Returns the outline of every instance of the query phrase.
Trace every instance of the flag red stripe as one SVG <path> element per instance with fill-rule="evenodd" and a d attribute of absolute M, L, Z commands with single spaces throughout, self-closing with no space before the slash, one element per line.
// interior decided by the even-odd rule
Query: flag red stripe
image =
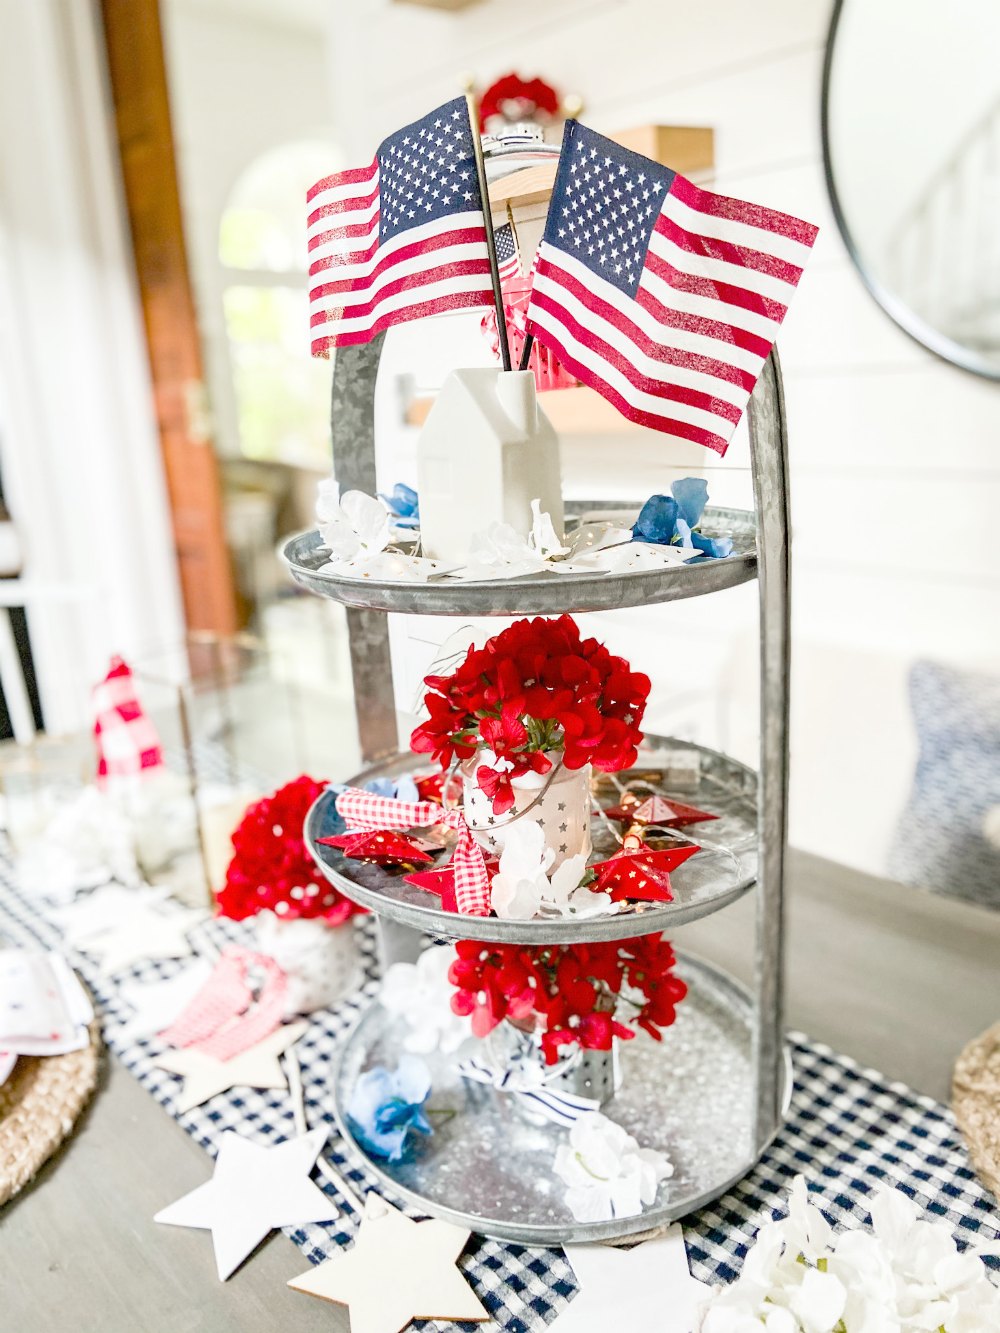
<path fill-rule="evenodd" d="M 308 246 L 309 253 L 334 239 L 368 237 L 374 230 L 374 239 L 365 251 L 338 252 L 337 262 L 363 262 L 365 258 L 371 257 L 379 247 L 379 234 L 380 212 L 376 211 L 371 218 L 364 222 L 345 227 L 336 227 L 309 239 Z M 324 261 L 315 259 L 316 264 Z"/>
<path fill-rule="evenodd" d="M 807 246 L 812 246 L 818 232 L 817 227 L 802 220 L 773 209 L 702 190 L 678 174 L 672 183 L 669 193 L 694 210 L 724 219 L 743 223 L 779 234 Z"/>
<path fill-rule="evenodd" d="M 722 455 L 728 447 L 728 440 L 697 426 L 671 418 L 666 414 L 658 414 L 636 407 L 590 368 L 577 361 L 550 330 L 532 326 L 529 319 L 529 327 L 538 342 L 545 346 L 557 357 L 561 364 L 582 382 L 593 388 L 614 405 L 624 417 L 636 423 L 698 443 Z"/>
<path fill-rule="evenodd" d="M 690 232 L 662 213 L 658 216 L 655 226 L 656 232 L 675 243 L 679 248 L 694 254 L 760 272 L 795 286 L 801 276 L 803 269 L 784 260 L 748 247 Z"/>
<path fill-rule="evenodd" d="M 354 345 L 368 342 L 378 333 L 398 323 L 429 316 L 460 308 L 475 307 L 492 304 L 492 288 L 488 291 L 476 292 L 454 293 L 386 313 L 364 329 L 340 334 L 334 333 L 314 338 L 311 346 L 312 354 L 326 356 L 332 348 Z"/>
<path fill-rule="evenodd" d="M 780 323 L 788 308 L 774 299 L 740 287 L 689 274 L 676 268 L 651 250 L 647 254 L 645 267 L 676 290 L 738 306 L 751 312 Z"/>
<path fill-rule="evenodd" d="M 421 270 L 404 274 L 383 286 L 371 300 L 363 304 L 340 306 L 315 311 L 310 317 L 310 327 L 315 327 L 332 320 L 363 318 L 372 313 L 389 297 L 404 291 L 410 291 L 448 278 L 470 276 L 481 274 L 490 275 L 490 266 L 487 258 L 476 260 L 451 261 L 431 269 Z M 353 287 L 346 283 L 348 292 L 356 290 L 366 291 L 370 284 L 366 281 Z M 313 292 L 310 300 L 315 300 L 319 293 Z"/>
<path fill-rule="evenodd" d="M 647 288 L 643 287 L 641 281 L 635 297 L 636 303 L 664 326 L 680 329 L 690 333 L 711 338 L 745 350 L 765 359 L 771 347 L 771 340 L 760 336 L 735 325 L 677 310 L 665 305 Z"/>
<path fill-rule="evenodd" d="M 549 311 L 570 334 L 619 371 L 636 390 L 664 400 L 676 402 L 720 416 L 734 425 L 738 423 L 743 410 L 733 404 L 703 391 L 645 374 L 624 358 L 620 350 L 608 343 L 591 327 L 584 328 L 562 307 L 550 297 L 537 293 L 533 303 L 535 308 Z M 535 332 L 534 324 L 529 315 L 528 332 Z"/>
<path fill-rule="evenodd" d="M 616 307 L 599 297 L 593 289 L 585 286 L 546 257 L 538 262 L 538 272 L 575 296 L 589 312 L 618 329 L 647 356 L 668 365 L 682 366 L 692 370 L 734 384 L 750 393 L 758 376 L 721 360 L 656 342 Z M 593 342 L 593 326 L 581 326 L 564 307 L 554 305 L 551 298 L 539 291 L 536 285 L 532 293 L 532 303 L 543 305 L 573 328 L 575 335 L 583 342 Z M 621 353 L 612 348 L 609 360 L 617 361 Z"/>
<path fill-rule="evenodd" d="M 379 200 L 379 190 L 377 186 L 368 194 L 363 196 L 349 197 L 332 201 L 310 212 L 307 217 L 307 226 L 312 227 L 318 220 L 328 217 L 333 217 L 346 213 L 355 212 L 369 208 Z"/>
<path fill-rule="evenodd" d="M 338 289 L 357 290 L 371 284 L 382 273 L 397 263 L 419 254 L 430 253 L 439 249 L 455 245 L 471 244 L 481 240 L 483 235 L 483 227 L 479 226 L 453 231 L 443 232 L 398 249 L 383 257 L 369 273 L 352 279 L 333 280 L 311 290 L 311 297 L 332 294 Z M 364 263 L 378 252 L 379 244 L 377 240 L 367 251 L 344 256 L 331 256 L 313 262 L 309 270 L 311 277 L 329 269 L 350 264 Z"/>
<path fill-rule="evenodd" d="M 330 189 L 334 189 L 344 185 L 362 183 L 371 180 L 378 167 L 377 157 L 368 167 L 347 169 L 334 173 L 327 177 L 320 180 L 307 191 L 307 203 L 311 202 L 317 195 Z"/>

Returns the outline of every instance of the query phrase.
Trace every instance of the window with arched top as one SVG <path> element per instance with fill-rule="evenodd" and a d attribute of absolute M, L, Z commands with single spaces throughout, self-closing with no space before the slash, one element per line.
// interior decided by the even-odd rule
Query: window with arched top
<path fill-rule="evenodd" d="M 310 358 L 306 226 L 306 192 L 313 183 L 341 166 L 336 150 L 322 141 L 301 141 L 270 149 L 245 169 L 230 193 L 219 227 L 219 258 L 223 273 L 223 302 L 241 454 L 252 459 L 320 469 L 329 467 L 328 407 L 329 366 Z"/>

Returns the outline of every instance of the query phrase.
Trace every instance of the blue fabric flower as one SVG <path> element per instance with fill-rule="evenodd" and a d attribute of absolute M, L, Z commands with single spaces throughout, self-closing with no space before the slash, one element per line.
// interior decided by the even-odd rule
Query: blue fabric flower
<path fill-rule="evenodd" d="M 387 506 L 397 527 L 412 528 L 419 526 L 419 515 L 418 494 L 413 488 L 403 483 L 395 483 L 390 496 L 379 492 L 379 497 Z"/>
<path fill-rule="evenodd" d="M 675 481 L 671 487 L 671 495 L 653 495 L 646 501 L 632 530 L 632 540 L 657 544 L 672 545 L 698 552 L 692 559 L 723 558 L 731 554 L 733 549 L 732 539 L 728 537 L 709 538 L 696 530 L 708 501 L 708 488 L 705 479 L 688 477 Z"/>
<path fill-rule="evenodd" d="M 370 779 L 363 784 L 363 790 L 382 797 L 409 802 L 416 802 L 420 799 L 418 790 L 414 781 L 409 775 L 404 775 L 397 779 L 388 777 Z"/>
<path fill-rule="evenodd" d="M 395 1072 L 378 1066 L 362 1074 L 355 1085 L 347 1109 L 349 1125 L 359 1144 L 373 1156 L 393 1161 L 401 1160 L 411 1130 L 430 1135 L 433 1130 L 422 1109 L 431 1091 L 430 1073 L 425 1063 L 414 1055 L 403 1055 Z"/>

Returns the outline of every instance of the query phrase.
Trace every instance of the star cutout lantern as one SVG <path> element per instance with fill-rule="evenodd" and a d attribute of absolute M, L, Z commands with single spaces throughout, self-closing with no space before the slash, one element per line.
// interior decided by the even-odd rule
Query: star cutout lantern
<path fill-rule="evenodd" d="M 717 819 L 717 815 L 683 803 L 656 794 L 642 801 L 632 793 L 625 793 L 619 805 L 605 809 L 604 813 L 608 818 L 626 823 L 635 823 L 647 826 L 670 827 L 681 827 L 692 824 Z"/>
<path fill-rule="evenodd" d="M 449 861 L 443 866 L 414 872 L 403 877 L 405 881 L 440 897 L 442 910 L 450 912 L 458 912 L 456 893 L 454 864 Z M 498 872 L 499 862 L 495 859 L 486 858 L 486 867 L 490 880 Z"/>
<path fill-rule="evenodd" d="M 297 1022 L 280 1027 L 263 1040 L 227 1060 L 218 1060 L 193 1047 L 181 1050 L 167 1051 L 153 1062 L 157 1067 L 184 1078 L 183 1088 L 175 1096 L 175 1112 L 181 1114 L 206 1101 L 216 1094 L 237 1086 L 265 1089 L 286 1089 L 289 1085 L 277 1057 L 301 1038 L 308 1026 L 306 1022 Z"/>
<path fill-rule="evenodd" d="M 289 1281 L 290 1288 L 349 1307 L 351 1333 L 400 1333 L 414 1318 L 485 1321 L 489 1315 L 455 1264 L 472 1233 L 439 1219 L 415 1222 L 373 1193 L 367 1194 L 366 1208 L 353 1248 Z"/>
<path fill-rule="evenodd" d="M 349 833 L 316 839 L 320 845 L 338 847 L 348 858 L 365 860 L 382 866 L 426 864 L 432 862 L 432 857 L 413 840 L 400 833 L 389 830 L 375 830 Z"/>
<path fill-rule="evenodd" d="M 607 860 L 594 863 L 592 868 L 597 878 L 590 886 L 593 891 L 608 893 L 614 903 L 628 899 L 669 902 L 673 898 L 669 873 L 702 849 L 693 844 L 656 850 L 647 847 L 637 835 L 632 834 L 626 837 L 620 850 Z"/>
<path fill-rule="evenodd" d="M 565 1247 L 565 1254 L 581 1287 L 564 1312 L 553 1322 L 554 1333 L 602 1333 L 619 1326 L 637 1330 L 655 1329 L 659 1333 L 689 1333 L 698 1326 L 699 1313 L 712 1294 L 712 1287 L 692 1277 L 689 1270 L 682 1229 L 677 1223 L 664 1235 L 627 1249 L 597 1244 Z"/>
<path fill-rule="evenodd" d="M 309 1177 L 327 1137 L 326 1127 L 321 1127 L 273 1147 L 262 1147 L 229 1130 L 221 1136 L 213 1178 L 156 1214 L 153 1221 L 176 1226 L 209 1229 L 212 1235 L 219 1280 L 225 1281 L 273 1228 L 334 1220 L 339 1215 L 337 1207 Z"/>

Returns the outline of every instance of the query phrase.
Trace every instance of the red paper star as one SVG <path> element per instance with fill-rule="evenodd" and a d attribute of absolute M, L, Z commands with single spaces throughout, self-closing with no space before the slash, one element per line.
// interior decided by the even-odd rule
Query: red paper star
<path fill-rule="evenodd" d="M 431 869 L 417 871 L 404 876 L 405 881 L 440 897 L 442 910 L 453 912 L 457 912 L 457 908 L 454 867 L 450 861 L 442 866 Z M 499 865 L 496 859 L 486 859 L 487 871 L 490 877 L 497 873 Z"/>
<path fill-rule="evenodd" d="M 606 809 L 604 813 L 608 818 L 623 822 L 662 827 L 682 827 L 686 825 L 717 819 L 717 815 L 674 800 L 655 795 L 641 801 L 630 793 L 626 793 L 618 806 Z"/>
<path fill-rule="evenodd" d="M 457 798 L 461 792 L 461 782 L 455 775 L 448 772 L 441 771 L 436 773 L 419 777 L 414 779 L 420 800 L 425 801 L 432 801 L 440 804 L 444 804 L 444 794 L 447 783 L 449 797 Z"/>
<path fill-rule="evenodd" d="M 327 837 L 316 839 L 320 845 L 333 846 L 342 850 L 348 858 L 364 860 L 385 866 L 393 865 L 430 863 L 434 859 L 411 839 L 400 833 L 389 830 L 374 830 Z"/>
<path fill-rule="evenodd" d="M 637 836 L 633 835 L 626 838 L 621 849 L 610 858 L 592 866 L 597 878 L 591 886 L 594 892 L 608 892 L 614 902 L 630 899 L 642 901 L 672 901 L 672 894 L 669 873 L 700 850 L 699 846 L 691 845 L 657 850 L 649 849 Z"/>

